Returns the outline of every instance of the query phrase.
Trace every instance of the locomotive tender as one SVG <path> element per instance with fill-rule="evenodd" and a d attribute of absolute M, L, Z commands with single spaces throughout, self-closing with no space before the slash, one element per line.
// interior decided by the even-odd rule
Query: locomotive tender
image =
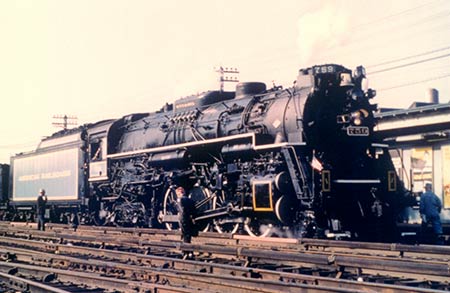
<path fill-rule="evenodd" d="M 373 134 L 375 106 L 368 101 L 376 95 L 374 90 L 363 91 L 361 84 L 365 76 L 364 68 L 359 67 L 353 72 L 339 65 L 328 64 L 300 70 L 294 86 L 289 88 L 275 87 L 267 90 L 265 84 L 256 82 L 238 84 L 235 92 L 210 91 L 180 99 L 154 113 L 130 114 L 120 119 L 103 121 L 56 133 L 43 140 L 35 151 L 16 155 L 11 160 L 11 176 L 10 205 L 21 210 L 30 209 L 36 198 L 39 187 L 47 190 L 50 217 L 60 218 L 69 212 L 79 211 L 82 222 L 99 224 L 134 225 L 176 229 L 178 224 L 175 188 L 182 185 L 194 201 L 199 212 L 196 221 L 202 228 L 224 232 L 247 231 L 250 235 L 265 236 L 276 230 L 321 234 L 348 231 L 356 238 L 364 240 L 379 239 L 381 234 L 387 240 L 394 235 L 396 214 L 405 206 L 405 191 L 395 172 L 387 147 L 376 141 Z"/>

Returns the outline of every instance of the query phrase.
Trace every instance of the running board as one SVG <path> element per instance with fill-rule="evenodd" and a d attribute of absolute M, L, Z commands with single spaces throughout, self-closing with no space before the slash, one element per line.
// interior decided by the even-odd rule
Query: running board
<path fill-rule="evenodd" d="M 378 179 L 337 179 L 333 181 L 334 183 L 343 184 L 379 184 L 382 182 Z"/>

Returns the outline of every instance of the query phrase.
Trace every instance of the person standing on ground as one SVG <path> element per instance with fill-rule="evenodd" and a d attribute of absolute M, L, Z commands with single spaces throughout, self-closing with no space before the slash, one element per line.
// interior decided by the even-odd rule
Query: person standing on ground
<path fill-rule="evenodd" d="M 195 205 L 194 201 L 187 196 L 184 188 L 179 186 L 176 190 L 177 200 L 177 207 L 179 214 L 179 220 L 181 228 L 183 242 L 190 243 L 192 237 L 195 233 L 195 225 L 194 220 L 195 214 Z"/>
<path fill-rule="evenodd" d="M 37 226 L 38 230 L 40 230 L 44 231 L 45 229 L 45 211 L 46 207 L 47 199 L 46 193 L 44 189 L 40 189 L 39 191 L 39 195 L 37 199 L 37 209 L 36 207 L 37 215 Z"/>
<path fill-rule="evenodd" d="M 73 210 L 70 217 L 70 222 L 74 232 L 76 232 L 77 229 L 79 225 L 78 208 L 73 208 Z"/>
<path fill-rule="evenodd" d="M 420 198 L 420 212 L 422 220 L 421 230 L 421 234 L 424 235 L 425 231 L 429 224 L 431 224 L 433 231 L 433 241 L 437 244 L 441 244 L 442 227 L 440 219 L 440 214 L 442 207 L 441 201 L 440 200 L 435 193 L 432 192 L 432 184 L 428 183 L 425 186 L 425 193 L 422 194 Z"/>

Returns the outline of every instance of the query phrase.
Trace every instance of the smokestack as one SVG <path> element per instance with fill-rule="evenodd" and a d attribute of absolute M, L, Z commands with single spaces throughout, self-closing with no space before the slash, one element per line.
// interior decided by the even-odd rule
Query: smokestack
<path fill-rule="evenodd" d="M 437 89 L 433 88 L 429 88 L 427 92 L 427 97 L 430 103 L 433 103 L 438 104 L 439 102 L 439 93 Z"/>

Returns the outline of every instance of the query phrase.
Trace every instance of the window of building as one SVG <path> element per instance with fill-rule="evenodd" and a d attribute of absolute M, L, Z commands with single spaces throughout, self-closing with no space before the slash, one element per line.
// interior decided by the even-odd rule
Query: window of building
<path fill-rule="evenodd" d="M 423 148 L 416 148 L 412 149 L 411 158 L 411 167 L 413 187 L 413 192 L 419 192 L 423 191 L 426 183 L 433 183 L 433 152 L 431 147 L 425 147 Z"/>

